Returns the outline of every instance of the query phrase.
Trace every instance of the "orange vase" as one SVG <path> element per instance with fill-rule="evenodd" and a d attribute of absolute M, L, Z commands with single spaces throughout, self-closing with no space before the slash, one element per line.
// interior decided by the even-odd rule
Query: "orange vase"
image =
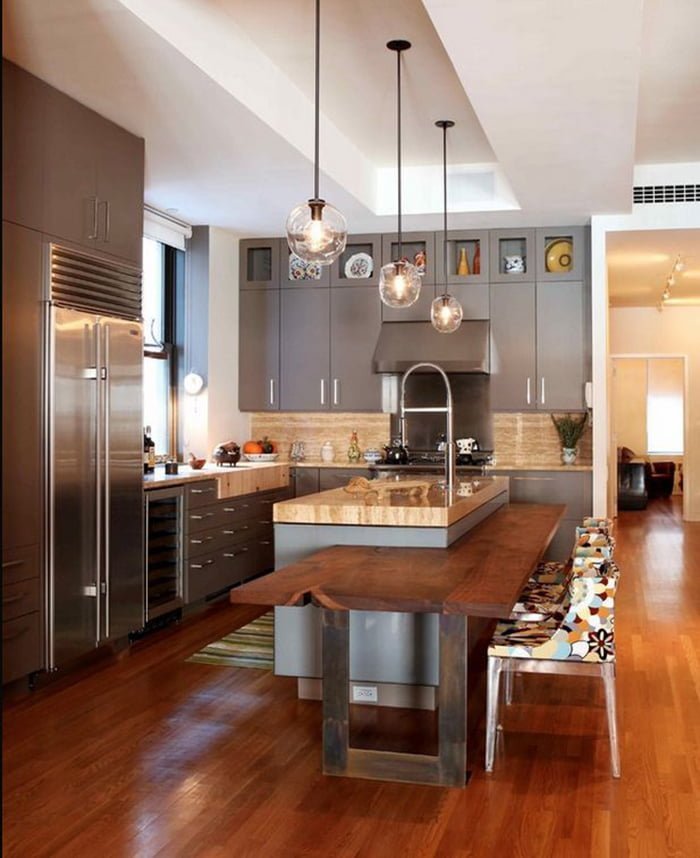
<path fill-rule="evenodd" d="M 466 249 L 464 246 L 460 250 L 456 274 L 460 276 L 465 276 L 469 275 L 469 267 Z"/>

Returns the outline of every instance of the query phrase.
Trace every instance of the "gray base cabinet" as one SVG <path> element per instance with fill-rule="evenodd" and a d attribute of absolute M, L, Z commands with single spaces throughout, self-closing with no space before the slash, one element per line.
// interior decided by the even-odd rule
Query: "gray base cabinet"
<path fill-rule="evenodd" d="M 275 502 L 288 498 L 292 493 L 287 488 L 216 501 L 218 482 L 214 479 L 185 485 L 185 559 L 184 590 L 185 602 L 189 603 L 220 594 L 235 585 L 274 568 L 274 542 L 272 516 L 272 507 Z"/>
<path fill-rule="evenodd" d="M 576 526 L 580 525 L 582 518 L 592 514 L 592 473 L 587 471 L 508 471 L 494 470 L 493 475 L 510 477 L 510 502 L 516 503 L 565 504 L 566 509 L 557 531 L 548 549 L 544 559 L 549 560 L 565 561 L 571 555 L 574 543 Z"/>

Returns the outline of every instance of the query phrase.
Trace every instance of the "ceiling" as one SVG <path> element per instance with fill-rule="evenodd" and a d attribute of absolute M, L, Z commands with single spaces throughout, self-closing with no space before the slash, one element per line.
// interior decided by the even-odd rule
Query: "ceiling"
<path fill-rule="evenodd" d="M 475 227 L 587 223 L 592 214 L 630 211 L 634 163 L 700 162 L 700 56 L 695 43 L 700 24 L 700 4 L 693 0 L 664 0 L 589 0 L 581 4 L 534 0 L 322 0 L 321 194 L 345 213 L 351 232 L 386 231 L 395 228 L 396 58 L 384 45 L 391 38 L 408 38 L 414 45 L 403 57 L 404 212 L 406 229 L 438 229 L 442 222 L 441 139 L 434 120 L 451 117 L 456 123 L 449 136 L 451 226 Z M 3 55 L 146 140 L 146 202 L 191 222 L 225 227 L 247 235 L 281 234 L 288 210 L 311 194 L 313 149 L 313 0 L 51 0 L 5 0 L 3 7 Z"/>
<path fill-rule="evenodd" d="M 669 229 L 620 232 L 608 232 L 607 237 L 607 248 L 608 288 L 610 305 L 614 307 L 647 306 L 700 305 L 700 230 L 677 230 Z M 675 284 L 670 287 L 671 298 L 666 302 L 662 301 L 663 292 L 676 260 L 680 256 L 684 266 L 683 271 L 674 273 Z"/>

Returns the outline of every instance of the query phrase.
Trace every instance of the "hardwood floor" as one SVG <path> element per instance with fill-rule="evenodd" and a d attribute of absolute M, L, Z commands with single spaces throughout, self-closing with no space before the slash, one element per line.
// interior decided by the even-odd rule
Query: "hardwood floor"
<path fill-rule="evenodd" d="M 261 612 L 257 609 L 225 607 L 140 643 L 116 661 L 74 683 L 44 689 L 4 707 L 4 855 L 13 858 L 186 856 L 190 858 L 259 858 L 403 856 L 407 858 L 490 858 L 501 855 L 568 858 L 697 856 L 700 852 L 700 524 L 682 524 L 677 501 L 655 501 L 646 512 L 622 512 L 617 525 L 617 557 L 622 573 L 617 608 L 618 694 L 622 764 L 621 781 L 611 779 L 602 685 L 592 679 L 528 676 L 516 681 L 515 703 L 506 711 L 493 775 L 483 771 L 483 717 L 470 747 L 471 780 L 464 790 L 323 777 L 320 773 L 320 703 L 296 700 L 294 681 L 258 671 L 187 663 L 186 656 Z M 415 743 L 431 729 L 424 716 L 365 710 L 358 715 L 357 732 L 364 742 L 372 730 L 387 727 Z"/>

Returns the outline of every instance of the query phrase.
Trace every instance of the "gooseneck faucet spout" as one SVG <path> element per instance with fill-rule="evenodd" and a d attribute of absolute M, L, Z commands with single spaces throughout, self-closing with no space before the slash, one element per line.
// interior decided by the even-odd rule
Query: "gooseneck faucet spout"
<path fill-rule="evenodd" d="M 446 417 L 445 473 L 445 484 L 446 492 L 451 493 L 456 483 L 456 450 L 453 436 L 454 432 L 453 423 L 453 400 L 451 386 L 447 374 L 439 365 L 428 362 L 420 362 L 411 366 L 402 376 L 400 398 L 400 429 L 402 446 L 406 447 L 406 414 L 411 413 L 445 413 Z M 406 381 L 411 374 L 420 369 L 431 369 L 437 372 L 442 376 L 446 390 L 446 406 L 407 408 L 405 402 L 405 393 Z"/>

